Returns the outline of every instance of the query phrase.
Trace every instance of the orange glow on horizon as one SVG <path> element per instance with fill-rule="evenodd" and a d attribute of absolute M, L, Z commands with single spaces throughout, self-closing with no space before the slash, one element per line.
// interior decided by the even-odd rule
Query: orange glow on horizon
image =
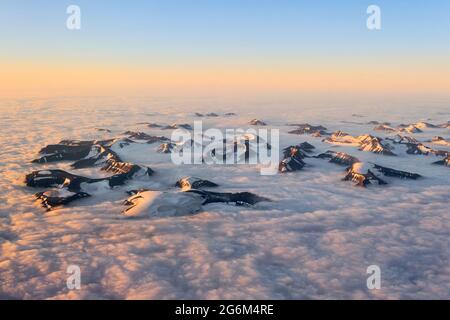
<path fill-rule="evenodd" d="M 350 92 L 355 93 L 374 92 L 397 93 L 434 93 L 445 94 L 450 92 L 450 66 L 441 66 L 431 69 L 418 67 L 414 69 L 407 66 L 392 66 L 386 67 L 368 66 L 336 67 L 312 65 L 291 67 L 287 66 L 230 66 L 148 67 L 142 68 L 126 66 L 46 64 L 16 62 L 7 64 L 0 63 L 0 85 L 2 89 L 0 93 L 1 97 L 16 96 L 86 95 L 131 94 L 141 94 L 163 92 L 183 93 L 194 92 L 198 93 L 221 92 L 271 92 L 275 93 L 286 92 Z"/>

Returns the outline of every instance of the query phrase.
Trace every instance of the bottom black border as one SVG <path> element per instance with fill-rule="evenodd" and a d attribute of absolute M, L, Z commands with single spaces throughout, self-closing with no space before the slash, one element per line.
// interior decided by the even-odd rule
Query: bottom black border
<path fill-rule="evenodd" d="M 403 316 L 418 316 L 420 313 L 429 317 L 441 308 L 448 307 L 448 301 L 245 301 L 241 300 L 225 301 L 218 300 L 214 301 L 205 301 L 0 301 L 0 307 L 6 318 L 8 311 L 16 317 L 23 315 L 42 316 L 59 319 L 72 318 L 82 319 L 95 317 L 103 319 L 109 315 L 126 320 L 137 317 L 144 319 L 170 320 L 175 319 L 270 319 L 307 319 L 321 317 L 354 317 L 359 319 L 374 318 L 385 318 L 392 315 L 392 309 L 396 309 Z M 209 308 L 207 316 L 203 314 L 192 315 L 187 313 L 186 307 L 196 307 L 198 312 L 202 308 Z M 249 306 L 273 306 L 269 308 L 253 308 L 251 314 L 242 314 L 243 306 L 247 306 L 244 312 L 249 313 Z M 237 311 L 236 306 L 241 306 L 240 313 L 229 314 L 230 311 Z M 176 314 L 184 305 L 185 314 Z M 228 308 L 223 314 L 221 305 Z M 265 310 L 264 314 L 256 310 Z"/>

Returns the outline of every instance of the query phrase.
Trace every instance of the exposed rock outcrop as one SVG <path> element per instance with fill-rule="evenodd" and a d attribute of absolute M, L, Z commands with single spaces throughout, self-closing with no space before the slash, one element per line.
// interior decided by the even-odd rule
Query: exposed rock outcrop
<path fill-rule="evenodd" d="M 371 121 L 366 124 L 371 125 L 378 125 L 387 126 L 391 126 L 391 123 L 389 122 L 383 122 L 375 121 Z"/>
<path fill-rule="evenodd" d="M 445 123 L 438 125 L 439 128 L 443 128 L 450 129 L 450 121 L 447 121 L 447 123 Z"/>
<path fill-rule="evenodd" d="M 395 135 L 397 136 L 387 138 L 385 139 L 394 143 L 395 144 L 404 144 L 411 143 L 415 144 L 420 143 L 414 137 L 399 135 Z"/>
<path fill-rule="evenodd" d="M 307 142 L 302 142 L 304 143 L 299 144 L 297 147 L 302 150 L 306 152 L 307 153 L 313 152 L 313 151 L 315 148 L 316 147 L 311 144 Z"/>
<path fill-rule="evenodd" d="M 450 146 L 450 142 L 443 138 L 444 137 L 437 136 L 432 138 L 431 143 L 438 145 L 446 146 Z"/>
<path fill-rule="evenodd" d="M 329 159 L 329 162 L 344 166 L 350 166 L 354 164 L 355 163 L 360 162 L 360 160 L 348 154 L 343 152 L 328 151 L 319 155 L 315 157 L 317 158 L 324 159 Z"/>
<path fill-rule="evenodd" d="M 302 158 L 306 157 L 306 156 L 302 149 L 297 146 L 292 146 L 283 150 L 284 158 L 280 163 L 279 166 L 279 172 L 283 173 L 297 171 L 302 169 L 306 165 Z"/>
<path fill-rule="evenodd" d="M 254 205 L 260 202 L 270 202 L 271 200 L 267 198 L 259 196 L 255 194 L 249 192 L 229 193 L 223 193 L 213 192 L 202 190 L 189 190 L 188 193 L 192 193 L 200 195 L 204 200 L 203 205 L 211 203 L 233 203 L 237 205 Z"/>
<path fill-rule="evenodd" d="M 391 156 L 395 156 L 395 155 L 392 151 L 392 147 L 388 144 L 387 143 L 383 143 L 381 138 L 370 136 L 372 135 L 363 135 L 356 138 L 359 140 L 360 146 L 360 150 L 380 154 Z"/>
<path fill-rule="evenodd" d="M 138 132 L 128 131 L 123 134 L 128 135 L 128 138 L 134 140 L 140 140 L 144 141 L 149 144 L 156 143 L 162 143 L 170 141 L 170 139 L 163 136 L 153 136 L 146 133 L 140 132 Z"/>
<path fill-rule="evenodd" d="M 361 186 L 365 187 L 374 181 L 380 185 L 384 185 L 388 183 L 375 174 L 374 169 L 385 176 L 403 179 L 410 179 L 414 180 L 418 179 L 422 177 L 420 174 L 403 171 L 379 165 L 375 164 L 358 162 L 347 168 L 346 173 L 344 180 L 348 181 L 350 180 L 356 182 L 357 186 Z"/>
<path fill-rule="evenodd" d="M 160 128 L 163 126 L 155 123 L 149 123 L 148 122 L 147 127 L 152 128 Z"/>
<path fill-rule="evenodd" d="M 446 156 L 444 159 L 434 162 L 433 163 L 433 164 L 438 165 L 440 165 L 450 167 L 450 155 Z"/>
<path fill-rule="evenodd" d="M 433 129 L 435 128 L 439 128 L 439 126 L 426 122 L 420 121 L 422 122 L 418 122 L 412 125 L 415 127 L 421 129 L 425 129 L 429 128 Z"/>
<path fill-rule="evenodd" d="M 110 129 L 100 128 L 95 128 L 96 131 L 101 132 L 111 133 L 112 131 Z"/>
<path fill-rule="evenodd" d="M 113 151 L 108 148 L 98 145 L 94 145 L 91 149 L 90 154 L 83 158 L 77 161 L 71 165 L 72 168 L 77 169 L 92 167 L 96 166 L 105 165 L 109 161 L 122 161 L 118 155 Z"/>
<path fill-rule="evenodd" d="M 391 132 L 395 132 L 398 130 L 387 125 L 382 124 L 377 126 L 373 129 L 376 131 L 381 131 L 391 133 Z"/>
<path fill-rule="evenodd" d="M 407 151 L 405 151 L 409 154 L 418 155 L 428 155 L 432 154 L 438 156 L 443 156 L 445 157 L 450 154 L 450 152 L 443 150 L 436 150 L 426 146 L 424 144 L 420 143 L 408 143 L 406 144 L 407 148 Z"/>
<path fill-rule="evenodd" d="M 368 134 L 355 137 L 341 131 L 337 131 L 323 141 L 333 144 L 343 145 L 348 145 L 359 146 L 359 150 L 363 151 L 392 156 L 396 155 L 392 152 L 393 148 L 389 144 L 384 142 L 382 138 L 376 137 Z"/>
<path fill-rule="evenodd" d="M 414 125 L 409 125 L 409 126 L 399 129 L 400 132 L 415 133 L 419 133 L 423 132 L 422 130 Z"/>
<path fill-rule="evenodd" d="M 289 126 L 297 126 L 298 128 L 289 132 L 291 134 L 299 134 L 297 135 L 308 134 L 318 136 L 329 135 L 329 133 L 325 131 L 328 129 L 320 125 L 316 126 L 311 125 L 307 123 L 303 124 L 293 124 Z"/>
<path fill-rule="evenodd" d="M 184 190 L 185 191 L 193 189 L 199 189 L 208 188 L 219 187 L 216 183 L 198 178 L 194 177 L 186 177 L 181 179 L 174 185 Z"/>
<path fill-rule="evenodd" d="M 407 172 L 394 169 L 374 164 L 374 168 L 386 176 L 399 178 L 406 179 L 411 179 L 415 180 L 422 177 L 420 174 Z"/>
<path fill-rule="evenodd" d="M 365 163 L 358 162 L 349 167 L 346 171 L 346 176 L 344 177 L 344 181 L 351 181 L 356 182 L 357 186 L 365 187 L 373 182 L 379 183 L 377 184 L 382 185 L 388 184 L 385 181 L 378 177 L 371 171 L 372 167 L 371 165 L 363 164 Z"/>
<path fill-rule="evenodd" d="M 260 202 L 270 200 L 248 192 L 236 193 L 219 193 L 192 189 L 185 192 L 171 192 L 149 191 L 139 192 L 127 199 L 123 204 L 129 207 L 122 212 L 126 217 L 171 217 L 191 215 L 195 214 L 201 211 L 203 205 L 214 203 L 233 203 L 237 205 L 254 205 Z"/>
<path fill-rule="evenodd" d="M 61 190 L 53 190 L 41 192 L 35 194 L 36 199 L 40 201 L 42 206 L 49 211 L 57 207 L 66 205 L 74 201 L 85 198 L 90 197 L 89 193 L 81 192 L 71 192 L 63 189 Z"/>
<path fill-rule="evenodd" d="M 267 122 L 266 124 L 264 121 L 256 119 L 254 119 L 250 121 L 249 124 L 255 126 L 267 126 Z"/>
<path fill-rule="evenodd" d="M 168 154 L 172 153 L 172 152 L 176 146 L 176 144 L 170 143 L 162 143 L 158 148 L 157 152 L 159 153 Z"/>
<path fill-rule="evenodd" d="M 103 178 L 90 178 L 72 174 L 63 170 L 45 170 L 35 171 L 25 176 L 25 184 L 30 187 L 41 188 L 67 188 L 68 191 L 75 192 L 82 191 L 82 183 L 91 184 L 106 181 L 111 188 L 117 186 L 125 184 L 127 181 L 136 177 L 152 176 L 153 172 L 150 168 L 142 167 L 134 164 L 112 161 L 102 168 L 103 171 L 114 173 L 112 176 Z"/>
<path fill-rule="evenodd" d="M 172 130 L 181 129 L 190 130 L 188 131 L 193 130 L 192 126 L 188 124 L 175 124 L 177 123 L 173 124 L 162 127 L 163 130 Z"/>
<path fill-rule="evenodd" d="M 184 192 L 172 192 L 150 191 L 143 191 L 133 195 L 124 202 L 124 205 L 129 206 L 123 211 L 123 215 L 127 217 L 173 217 L 190 215 L 198 213 L 202 209 L 202 205 L 204 200 L 201 196 Z"/>
<path fill-rule="evenodd" d="M 72 174 L 62 170 L 43 170 L 39 171 L 35 171 L 25 176 L 25 182 L 28 187 L 39 188 L 61 188 L 66 187 L 69 191 L 73 192 L 77 192 L 81 190 L 81 183 L 93 183 L 103 181 L 103 179 L 92 179 L 85 177 Z"/>
<path fill-rule="evenodd" d="M 53 162 L 64 161 L 74 161 L 82 159 L 89 156 L 91 152 L 97 153 L 96 152 L 103 147 L 109 146 L 116 140 L 112 139 L 111 140 L 99 141 L 86 141 L 64 140 L 57 144 L 48 145 L 40 150 L 39 153 L 44 156 L 40 158 L 33 160 L 32 163 L 41 163 L 41 164 Z"/>
<path fill-rule="evenodd" d="M 212 150 L 207 150 L 203 156 L 203 161 L 209 161 L 213 159 L 222 159 L 222 161 L 226 161 L 228 159 L 232 159 L 236 157 L 238 161 L 243 161 L 247 162 L 251 159 L 255 159 L 261 152 L 261 150 L 271 150 L 272 146 L 264 139 L 257 135 L 251 134 L 241 134 L 243 135 L 238 135 L 232 140 L 223 139 L 222 143 L 218 143 Z"/>

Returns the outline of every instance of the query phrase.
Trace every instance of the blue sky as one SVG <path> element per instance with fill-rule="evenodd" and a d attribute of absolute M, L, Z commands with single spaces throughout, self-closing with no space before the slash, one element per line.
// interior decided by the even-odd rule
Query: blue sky
<path fill-rule="evenodd" d="M 45 59 L 80 59 L 105 61 L 149 63 L 152 58 L 154 63 L 201 61 L 249 61 L 268 60 L 273 63 L 280 63 L 313 57 L 331 61 L 335 58 L 354 60 L 375 58 L 380 55 L 394 58 L 405 55 L 427 58 L 447 56 L 450 52 L 450 2 L 445 0 L 428 1 L 418 0 L 375 1 L 355 0 L 340 1 L 232 0 L 223 1 L 215 0 L 182 0 L 146 1 L 136 0 L 128 2 L 114 0 L 66 1 L 42 0 L 29 1 L 19 0 L 0 0 L 0 37 L 2 41 L 2 57 Z M 82 31 L 72 32 L 65 29 L 65 9 L 70 4 L 80 5 L 82 12 Z M 378 4 L 382 10 L 382 31 L 370 32 L 365 28 L 366 9 L 369 4 Z"/>

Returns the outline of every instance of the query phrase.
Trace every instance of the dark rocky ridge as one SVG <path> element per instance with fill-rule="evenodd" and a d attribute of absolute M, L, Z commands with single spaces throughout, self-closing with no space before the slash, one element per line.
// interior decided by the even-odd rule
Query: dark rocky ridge
<path fill-rule="evenodd" d="M 306 164 L 303 160 L 303 158 L 307 157 L 307 156 L 301 148 L 300 146 L 292 146 L 283 150 L 284 158 L 280 163 L 279 166 L 279 172 L 283 173 L 297 171 L 303 169 L 303 168 Z"/>
<path fill-rule="evenodd" d="M 344 178 L 345 181 L 352 181 L 357 182 L 357 186 L 365 187 L 373 182 L 375 182 L 381 185 L 385 185 L 388 183 L 375 174 L 373 170 L 376 170 L 385 176 L 403 179 L 410 179 L 414 180 L 418 179 L 422 177 L 420 174 L 407 172 L 375 164 L 365 163 L 358 162 L 347 168 L 346 172 L 346 176 Z"/>
<path fill-rule="evenodd" d="M 375 153 L 380 154 L 391 156 L 395 156 L 396 154 L 392 152 L 392 149 L 390 145 L 383 143 L 383 139 L 378 137 L 374 137 L 370 135 L 362 135 L 364 136 L 359 136 L 358 139 L 360 142 L 360 148 L 359 150 L 363 151 L 367 151 Z"/>
<path fill-rule="evenodd" d="M 374 128 L 375 131 L 391 132 L 395 132 L 398 130 L 387 125 L 381 124 L 383 125 L 379 125 Z"/>
<path fill-rule="evenodd" d="M 297 126 L 298 128 L 289 132 L 289 134 L 298 134 L 296 135 L 308 134 L 312 135 L 317 136 L 329 135 L 329 133 L 325 131 L 328 129 L 321 125 L 315 126 L 311 125 L 307 123 L 304 124 L 291 124 L 288 126 Z"/>
<path fill-rule="evenodd" d="M 385 155 L 392 156 L 397 155 L 391 150 L 393 149 L 389 144 L 384 142 L 382 138 L 373 136 L 368 134 L 355 137 L 341 131 L 336 131 L 329 137 L 322 141 L 334 144 L 340 144 L 359 145 L 359 150 L 364 151 Z"/>
<path fill-rule="evenodd" d="M 446 158 L 443 159 L 435 162 L 433 162 L 433 164 L 438 165 L 440 165 L 450 167 L 450 155 L 447 155 Z"/>
<path fill-rule="evenodd" d="M 318 155 L 314 157 L 318 158 L 323 159 L 329 159 L 329 162 L 332 163 L 339 164 L 337 165 L 349 166 L 353 165 L 355 163 L 360 162 L 360 160 L 348 154 L 343 152 L 328 151 L 326 152 Z"/>
<path fill-rule="evenodd" d="M 67 188 L 68 191 L 75 192 L 82 191 L 81 184 L 84 183 L 91 184 L 106 181 L 111 188 L 125 184 L 127 180 L 133 179 L 138 174 L 141 176 L 150 176 L 153 174 L 153 170 L 129 163 L 115 162 L 111 162 L 101 169 L 115 174 L 111 176 L 103 178 L 90 178 L 78 175 L 72 174 L 63 170 L 38 170 L 26 175 L 25 182 L 28 187 L 39 188 Z"/>
<path fill-rule="evenodd" d="M 264 121 L 256 119 L 254 119 L 250 121 L 249 124 L 255 126 L 267 126 L 267 122 L 266 124 Z"/>
<path fill-rule="evenodd" d="M 86 168 L 100 166 L 102 171 L 111 173 L 114 175 L 103 178 L 90 178 L 74 174 L 61 170 L 39 170 L 26 175 L 25 182 L 27 186 L 37 188 L 54 188 L 53 190 L 37 193 L 36 196 L 49 211 L 54 207 L 64 205 L 79 199 L 85 198 L 91 196 L 82 189 L 82 184 L 92 184 L 106 182 L 110 188 L 123 185 L 128 181 L 138 176 L 150 176 L 154 173 L 151 169 L 130 163 L 124 162 L 115 152 L 110 149 L 113 145 L 117 145 L 120 149 L 133 142 L 129 140 L 116 140 L 112 139 L 105 141 L 84 141 L 80 142 L 67 140 L 63 141 L 56 145 L 50 145 L 42 149 L 41 152 L 53 152 L 50 158 L 54 161 L 71 160 L 77 160 L 71 166 L 75 169 Z M 33 162 L 37 163 L 46 163 L 47 157 L 45 156 Z"/>
<path fill-rule="evenodd" d="M 81 159 L 89 155 L 94 145 L 101 147 L 109 145 L 114 141 L 112 138 L 111 140 L 99 141 L 86 141 L 64 140 L 57 144 L 48 145 L 40 150 L 39 153 L 44 156 L 40 158 L 33 160 L 32 159 L 32 163 L 41 163 L 41 164 L 53 162 L 64 161 L 72 161 Z"/>
<path fill-rule="evenodd" d="M 173 124 L 169 125 L 162 127 L 162 130 L 172 130 L 181 129 L 190 130 L 188 131 L 193 130 L 192 126 L 188 124 Z"/>
<path fill-rule="evenodd" d="M 387 126 L 391 126 L 391 123 L 389 122 L 383 122 L 375 121 L 371 121 L 366 124 L 371 125 L 378 125 Z"/>
<path fill-rule="evenodd" d="M 222 193 L 212 192 L 201 190 L 190 190 L 186 192 L 194 193 L 200 195 L 204 200 L 203 205 L 214 203 L 234 203 L 237 205 L 254 205 L 260 202 L 270 202 L 270 199 L 263 197 L 259 196 L 249 192 L 229 193 Z"/>
<path fill-rule="evenodd" d="M 75 192 L 73 193 L 61 192 L 57 190 L 50 190 L 52 191 L 40 192 L 35 194 L 36 199 L 40 201 L 42 206 L 49 211 L 56 207 L 63 206 L 77 200 L 92 196 L 87 193 L 83 192 Z"/>
<path fill-rule="evenodd" d="M 176 144 L 170 143 L 162 143 L 158 148 L 157 152 L 159 153 L 168 154 L 172 153 L 172 152 L 176 146 Z"/>
<path fill-rule="evenodd" d="M 387 184 L 385 181 L 378 177 L 369 169 L 365 169 L 362 167 L 362 163 L 356 163 L 346 169 L 346 175 L 343 180 L 346 181 L 351 181 L 356 182 L 357 186 L 365 187 L 370 184 L 374 182 L 378 183 L 379 185 L 383 185 Z"/>
<path fill-rule="evenodd" d="M 210 181 L 194 177 L 185 177 L 176 182 L 175 186 L 184 189 L 182 190 L 200 189 L 207 188 L 218 187 L 218 184 L 215 183 Z"/>
<path fill-rule="evenodd" d="M 147 141 L 145 142 L 149 144 L 156 143 L 162 143 L 170 141 L 170 139 L 166 137 L 162 136 L 156 136 L 150 135 L 146 133 L 140 132 L 128 131 L 124 133 L 124 135 L 128 135 L 128 138 L 131 139 L 138 140 L 142 140 Z"/>
<path fill-rule="evenodd" d="M 69 173 L 62 170 L 47 170 L 35 171 L 25 176 L 25 182 L 28 187 L 39 188 L 54 188 L 51 190 L 43 192 L 37 194 L 37 198 L 41 200 L 43 205 L 48 209 L 58 206 L 67 204 L 76 200 L 90 196 L 87 192 L 83 191 L 83 184 L 92 184 L 106 182 L 110 188 L 124 185 L 127 181 L 132 179 L 136 176 L 150 176 L 154 172 L 149 168 L 144 168 L 133 164 L 117 162 L 111 162 L 101 170 L 116 173 L 109 177 L 95 179 Z"/>
<path fill-rule="evenodd" d="M 132 191 L 131 196 L 123 203 L 128 207 L 122 213 L 128 217 L 151 216 L 185 216 L 199 213 L 204 205 L 215 203 L 219 203 L 234 204 L 238 206 L 251 206 L 264 201 L 270 201 L 270 199 L 259 196 L 250 192 L 226 193 L 213 192 L 196 189 L 187 189 L 183 192 L 167 191 L 164 192 L 144 190 L 140 191 Z"/>
<path fill-rule="evenodd" d="M 405 179 L 411 179 L 415 180 L 422 177 L 420 174 L 407 172 L 406 171 L 402 171 L 386 167 L 381 166 L 376 164 L 374 164 L 374 168 L 386 176 L 395 177 Z"/>
<path fill-rule="evenodd" d="M 420 143 L 413 137 L 406 136 L 400 135 L 395 135 L 397 136 L 385 138 L 388 140 L 394 143 L 395 144 L 404 144 L 411 143 L 415 144 Z"/>

